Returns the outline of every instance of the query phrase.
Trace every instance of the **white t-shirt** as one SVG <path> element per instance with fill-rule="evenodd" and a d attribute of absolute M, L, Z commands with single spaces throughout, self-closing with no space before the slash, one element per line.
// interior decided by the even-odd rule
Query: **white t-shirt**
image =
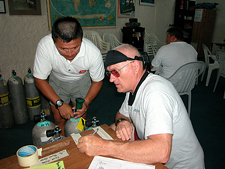
<path fill-rule="evenodd" d="M 81 47 L 79 52 L 72 62 L 66 59 L 60 54 L 55 46 L 54 42 L 52 38 L 51 33 L 41 39 L 37 47 L 34 64 L 34 68 L 33 73 L 34 77 L 41 79 L 47 79 L 47 78 L 51 72 L 60 80 L 63 81 L 73 82 L 80 79 L 89 71 L 91 79 L 96 82 L 101 81 L 104 77 L 104 71 L 105 73 L 104 66 L 102 56 L 99 49 L 95 46 L 92 42 L 85 38 L 82 39 Z"/>
<path fill-rule="evenodd" d="M 127 93 L 124 101 L 119 111 L 122 114 L 126 116 L 131 118 L 136 129 L 138 137 L 143 140 L 143 139 L 147 139 L 148 136 L 158 134 L 168 133 L 172 134 L 172 148 L 170 157 L 169 161 L 165 164 L 168 168 L 173 169 L 179 169 L 183 168 L 192 169 L 204 169 L 204 156 L 202 148 L 195 134 L 190 120 L 186 109 L 184 105 L 182 100 L 176 90 L 170 82 L 163 78 L 157 75 L 149 74 L 143 82 L 137 91 L 135 99 L 132 106 L 128 106 L 129 94 L 131 93 Z"/>
<path fill-rule="evenodd" d="M 152 66 L 157 67 L 162 66 L 162 72 L 160 75 L 166 78 L 169 78 L 178 68 L 187 63 L 197 61 L 197 52 L 194 48 L 194 47 L 189 44 L 185 42 L 173 42 L 169 44 L 162 46 L 158 51 L 152 62 L 151 61 Z"/>

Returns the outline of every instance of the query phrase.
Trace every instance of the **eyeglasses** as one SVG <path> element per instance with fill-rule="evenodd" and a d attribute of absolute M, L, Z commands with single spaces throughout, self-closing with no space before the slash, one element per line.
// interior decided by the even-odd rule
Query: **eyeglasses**
<path fill-rule="evenodd" d="M 118 70 L 106 71 L 106 74 L 109 78 L 112 73 L 113 75 L 113 76 L 117 77 L 121 76 L 120 75 L 118 72 L 122 69 L 128 65 L 134 61 L 132 61 L 130 62 L 119 69 Z"/>
<path fill-rule="evenodd" d="M 61 48 L 57 46 L 56 46 L 60 51 L 65 52 L 70 52 L 68 51 L 75 52 L 76 51 L 78 47 L 70 48 Z"/>

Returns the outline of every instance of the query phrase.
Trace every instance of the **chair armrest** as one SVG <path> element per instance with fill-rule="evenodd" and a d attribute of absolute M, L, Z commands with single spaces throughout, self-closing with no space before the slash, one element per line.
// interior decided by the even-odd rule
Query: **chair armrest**
<path fill-rule="evenodd" d="M 208 57 L 211 57 L 214 61 L 218 61 L 218 57 L 217 59 L 216 55 L 211 55 Z"/>

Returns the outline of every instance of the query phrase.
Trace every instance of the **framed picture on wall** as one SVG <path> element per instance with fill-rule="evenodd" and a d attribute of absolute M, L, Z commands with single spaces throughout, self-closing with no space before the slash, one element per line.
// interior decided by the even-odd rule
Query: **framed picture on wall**
<path fill-rule="evenodd" d="M 41 7 L 40 0 L 8 0 L 9 10 L 9 14 L 12 15 L 41 15 Z"/>
<path fill-rule="evenodd" d="M 142 5 L 146 5 L 155 6 L 155 0 L 139 0 L 141 6 Z"/>
<path fill-rule="evenodd" d="M 103 0 L 84 0 L 80 1 L 76 0 L 47 0 L 48 15 L 49 25 L 50 31 L 51 29 L 53 24 L 56 19 L 61 17 L 64 16 L 70 16 L 76 18 L 80 23 L 82 27 L 115 27 L 116 25 L 116 0 L 107 1 Z"/>
<path fill-rule="evenodd" d="M 134 0 L 118 0 L 118 17 L 122 17 L 120 18 L 126 17 L 131 18 L 135 17 L 135 9 Z"/>
<path fill-rule="evenodd" d="M 6 13 L 5 4 L 5 0 L 0 0 L 0 14 L 3 13 L 1 14 L 5 13 L 4 14 Z"/>

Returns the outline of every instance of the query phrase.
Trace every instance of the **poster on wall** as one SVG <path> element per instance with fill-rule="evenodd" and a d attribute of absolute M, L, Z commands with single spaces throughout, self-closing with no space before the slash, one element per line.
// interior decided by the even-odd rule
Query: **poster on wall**
<path fill-rule="evenodd" d="M 202 19 L 203 9 L 196 9 L 195 12 L 194 18 L 194 22 L 201 22 Z"/>
<path fill-rule="evenodd" d="M 116 26 L 116 5 L 115 0 L 81 0 L 83 1 L 77 0 L 47 0 L 48 6 L 48 10 L 49 26 L 51 30 L 51 28 L 55 20 L 60 17 L 64 16 L 68 16 L 75 17 L 80 23 L 82 27 L 102 27 L 104 26 L 109 27 Z"/>
<path fill-rule="evenodd" d="M 135 9 L 134 0 L 118 0 L 118 17 L 135 17 Z"/>
<path fill-rule="evenodd" d="M 41 5 L 40 0 L 8 0 L 9 10 L 9 14 L 12 15 L 41 15 Z"/>

